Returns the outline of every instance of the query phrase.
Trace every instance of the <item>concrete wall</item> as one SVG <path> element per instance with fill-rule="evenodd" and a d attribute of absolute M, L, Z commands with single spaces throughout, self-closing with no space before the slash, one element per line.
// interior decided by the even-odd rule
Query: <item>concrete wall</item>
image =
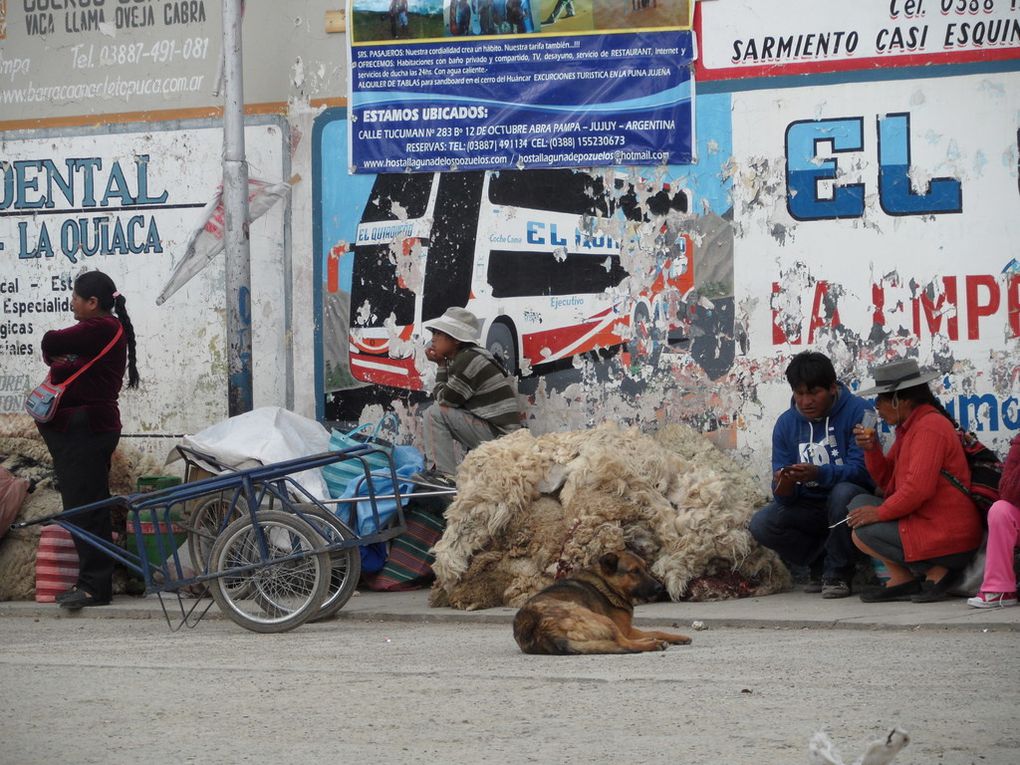
<path fill-rule="evenodd" d="M 634 217 L 618 211 L 595 222 L 598 233 L 613 237 L 629 277 L 611 290 L 618 317 L 612 329 L 625 343 L 543 364 L 524 364 L 520 387 L 536 432 L 583 427 L 608 419 L 641 423 L 689 422 L 738 452 L 763 476 L 767 466 L 771 425 L 789 399 L 782 372 L 791 354 L 810 347 L 830 353 L 845 380 L 856 385 L 882 360 L 908 353 L 945 373 L 938 390 L 966 424 L 1001 450 L 1020 427 L 1020 191 L 1017 172 L 1020 113 L 1020 40 L 946 59 L 941 39 L 910 59 L 804 70 L 804 61 L 723 73 L 735 47 L 715 25 L 699 38 L 703 59 L 717 68 L 700 71 L 696 109 L 698 161 L 694 165 L 597 171 L 617 204 L 631 192 L 643 211 Z M 222 258 L 161 307 L 154 303 L 220 178 L 216 74 L 221 11 L 218 2 L 93 3 L 105 17 L 72 16 L 41 0 L 8 0 L 0 56 L 0 161 L 22 193 L 11 202 L 0 185 L 0 256 L 5 264 L 0 365 L 0 406 L 14 412 L 20 390 L 45 372 L 37 353 L 42 331 L 68 323 L 69 313 L 44 301 L 65 295 L 59 281 L 85 266 L 107 269 L 119 283 L 139 330 L 144 389 L 124 397 L 125 430 L 155 445 L 225 417 L 226 395 Z M 385 406 L 397 409 L 406 434 L 415 438 L 422 391 L 368 384 L 350 371 L 349 331 L 352 247 L 376 177 L 346 175 L 345 37 L 323 31 L 330 2 L 249 0 L 244 30 L 251 175 L 274 182 L 299 174 L 291 200 L 252 225 L 256 404 L 281 404 L 313 417 L 347 420 L 375 418 Z M 694 284 L 635 334 L 634 309 L 652 293 L 666 242 L 687 235 Z M 73 160 L 100 160 L 104 194 L 114 165 L 123 170 L 106 201 L 86 199 L 83 170 L 71 196 L 27 180 Z M 135 241 L 90 256 L 61 234 L 119 225 L 135 232 Z M 921 19 L 890 19 L 888 2 L 849 8 L 869 46 L 891 25 L 921 26 Z M 432 371 L 411 342 L 401 350 L 426 387 Z M 687 209 L 659 209 L 654 200 L 683 188 Z M 803 18 L 769 15 L 770 30 L 797 29 Z M 557 310 L 548 302 L 529 311 L 549 322 Z M 145 166 L 148 199 L 137 204 L 137 184 Z M 743 0 L 710 0 L 717 9 L 747 5 Z M 413 273 L 414 252 L 392 254 Z M 932 7 L 930 22 L 946 24 L 949 17 Z M 38 245 L 45 227 L 53 254 Z M 15 303 L 40 306 L 29 318 Z"/>

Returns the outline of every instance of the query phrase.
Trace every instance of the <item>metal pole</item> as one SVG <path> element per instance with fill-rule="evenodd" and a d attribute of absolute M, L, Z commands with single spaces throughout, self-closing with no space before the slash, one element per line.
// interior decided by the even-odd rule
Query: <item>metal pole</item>
<path fill-rule="evenodd" d="M 223 0 L 224 143 L 223 160 L 223 199 L 225 215 L 224 235 L 226 274 L 228 367 L 228 414 L 234 416 L 253 409 L 251 311 L 251 276 L 248 219 L 248 173 L 245 155 L 241 25 L 243 0 Z"/>

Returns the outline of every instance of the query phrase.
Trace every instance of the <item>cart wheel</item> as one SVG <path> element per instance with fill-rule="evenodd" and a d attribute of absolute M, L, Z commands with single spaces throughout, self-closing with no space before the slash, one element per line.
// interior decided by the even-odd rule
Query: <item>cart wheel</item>
<path fill-rule="evenodd" d="M 210 582 L 210 591 L 220 610 L 241 627 L 260 633 L 274 633 L 293 629 L 317 614 L 329 588 L 331 560 L 327 552 L 313 552 L 322 546 L 322 538 L 313 527 L 290 513 L 278 511 L 263 511 L 253 520 L 247 517 L 233 521 L 217 538 L 211 550 L 209 569 L 218 576 Z M 239 567 L 254 566 L 250 570 L 235 572 Z M 261 553 L 264 542 L 265 556 Z"/>
<path fill-rule="evenodd" d="M 217 494 L 201 501 L 191 515 L 187 527 L 187 535 L 188 548 L 192 563 L 196 571 L 206 573 L 209 569 L 210 554 L 217 537 L 229 522 L 244 515 L 240 508 L 232 507 L 228 496 L 224 494 Z"/>
<path fill-rule="evenodd" d="M 332 617 L 347 603 L 357 587 L 361 571 L 361 560 L 358 546 L 338 549 L 329 553 L 332 565 L 329 589 L 318 613 L 309 620 L 318 621 Z M 332 513 L 310 504 L 299 504 L 296 508 L 319 533 L 329 545 L 358 538 L 353 531 Z"/>

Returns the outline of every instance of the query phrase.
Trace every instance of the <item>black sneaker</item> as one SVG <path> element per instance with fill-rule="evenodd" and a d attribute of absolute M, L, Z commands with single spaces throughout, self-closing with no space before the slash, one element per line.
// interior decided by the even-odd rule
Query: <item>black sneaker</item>
<path fill-rule="evenodd" d="M 816 594 L 823 591 L 823 581 L 821 577 L 814 574 L 811 574 L 807 583 L 803 588 L 803 592 L 807 593 Z"/>
<path fill-rule="evenodd" d="M 845 598 L 851 596 L 851 588 L 850 583 L 843 579 L 831 578 L 825 578 L 822 583 L 821 592 L 823 599 L 832 599 Z"/>

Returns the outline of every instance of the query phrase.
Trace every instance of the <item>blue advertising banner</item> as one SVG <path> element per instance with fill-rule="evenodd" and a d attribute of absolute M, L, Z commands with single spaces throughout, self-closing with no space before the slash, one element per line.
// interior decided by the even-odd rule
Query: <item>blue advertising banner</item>
<path fill-rule="evenodd" d="M 390 18 L 392 39 L 360 42 L 357 7 L 350 51 L 352 128 L 349 145 L 349 169 L 355 173 L 415 172 L 507 168 L 585 167 L 615 165 L 687 164 L 694 160 L 692 63 L 697 55 L 691 30 L 680 26 L 634 31 L 590 31 L 568 34 L 471 35 L 412 41 L 400 40 L 400 11 Z M 445 14 L 432 24 L 444 24 L 447 35 L 457 24 L 456 14 Z M 471 30 L 471 12 L 459 19 L 463 29 Z M 643 0 L 633 0 L 635 10 L 642 7 Z M 553 15 L 542 26 L 557 22 Z M 565 19 L 572 22 L 577 10 Z"/>

